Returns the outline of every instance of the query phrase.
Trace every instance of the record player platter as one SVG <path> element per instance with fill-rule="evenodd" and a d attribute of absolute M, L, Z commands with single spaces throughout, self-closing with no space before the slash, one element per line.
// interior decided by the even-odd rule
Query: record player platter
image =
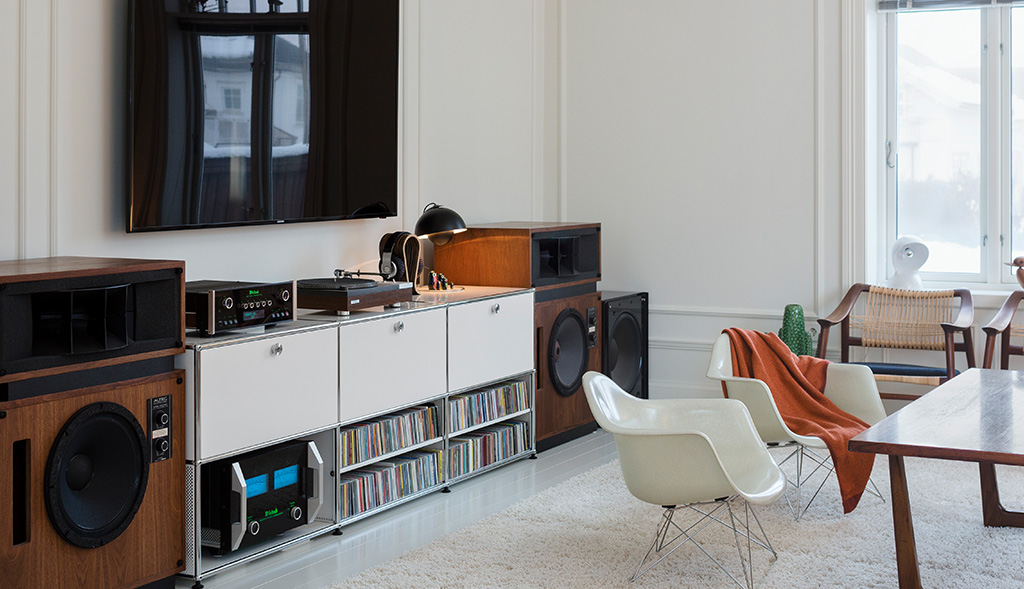
<path fill-rule="evenodd" d="M 399 284 L 397 283 L 385 283 L 371 279 L 367 279 L 351 277 L 344 277 L 340 278 L 327 278 L 307 279 L 299 280 L 298 285 L 305 288 L 319 290 L 347 290 L 369 288 L 379 284 Z"/>
<path fill-rule="evenodd" d="M 319 278 L 298 280 L 296 286 L 296 305 L 300 308 L 336 311 L 345 316 L 352 311 L 378 306 L 397 306 L 402 302 L 408 302 L 412 300 L 413 291 L 411 282 L 387 282 L 346 276 L 337 278 Z"/>

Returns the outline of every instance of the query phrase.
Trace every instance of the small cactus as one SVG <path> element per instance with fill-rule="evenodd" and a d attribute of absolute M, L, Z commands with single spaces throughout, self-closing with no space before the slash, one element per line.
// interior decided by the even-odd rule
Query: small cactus
<path fill-rule="evenodd" d="M 797 304 L 790 304 L 785 307 L 782 328 L 779 332 L 779 336 L 796 355 L 814 355 L 812 335 L 805 328 L 804 312 L 801 306 Z"/>

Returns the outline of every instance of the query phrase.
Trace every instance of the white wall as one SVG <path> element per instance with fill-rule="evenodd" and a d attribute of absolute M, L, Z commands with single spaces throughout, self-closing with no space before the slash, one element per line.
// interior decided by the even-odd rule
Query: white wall
<path fill-rule="evenodd" d="M 564 204 L 569 218 L 593 218 L 603 222 L 603 288 L 650 291 L 652 397 L 717 394 L 718 389 L 703 378 L 711 342 L 727 326 L 778 331 L 785 304 L 801 303 L 809 320 L 829 312 L 839 297 L 838 270 L 830 265 L 839 246 L 838 188 L 837 139 L 823 133 L 838 117 L 838 37 L 838 10 L 827 2 L 808 0 L 685 2 L 669 0 L 567 0 L 564 13 Z"/>
<path fill-rule="evenodd" d="M 184 259 L 188 280 L 204 278 L 267 281 L 328 275 L 337 267 L 351 268 L 375 260 L 378 240 L 383 233 L 399 229 L 411 230 L 420 211 L 430 200 L 450 205 L 472 223 L 506 218 L 533 219 L 536 206 L 534 145 L 542 141 L 534 115 L 534 92 L 542 89 L 543 72 L 535 60 L 534 32 L 538 2 L 403 1 L 403 137 L 400 215 L 397 219 L 344 221 L 135 234 L 125 234 L 126 144 L 127 0 L 91 0 L 84 2 L 0 0 L 0 52 L 17 58 L 0 60 L 0 75 L 10 82 L 0 87 L 0 260 L 55 255 L 88 255 Z"/>
<path fill-rule="evenodd" d="M 650 291 L 652 394 L 657 397 L 717 394 L 718 389 L 704 377 L 711 341 L 725 326 L 778 330 L 785 304 L 803 304 L 809 324 L 832 309 L 850 283 L 863 275 L 863 256 L 854 254 L 865 219 L 852 205 L 858 179 L 842 172 L 857 155 L 847 148 L 852 95 L 841 75 L 857 47 L 849 26 L 866 0 L 736 0 L 712 2 L 669 0 L 403 0 L 403 83 L 400 218 L 137 234 L 124 233 L 127 0 L 0 0 L 0 51 L 15 58 L 1 61 L 0 113 L 0 260 L 65 254 L 185 259 L 188 279 L 276 280 L 328 275 L 335 267 L 373 266 L 380 234 L 412 227 L 422 207 L 432 200 L 453 207 L 471 223 L 507 220 L 594 221 L 603 223 L 603 289 Z"/>

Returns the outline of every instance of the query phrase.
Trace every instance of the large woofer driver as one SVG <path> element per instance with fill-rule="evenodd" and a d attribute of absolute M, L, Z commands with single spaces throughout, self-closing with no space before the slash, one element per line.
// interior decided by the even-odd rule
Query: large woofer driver
<path fill-rule="evenodd" d="M 548 348 L 548 366 L 552 384 L 559 395 L 571 397 L 579 388 L 588 365 L 588 337 L 586 321 L 580 312 L 572 308 L 567 308 L 560 312 L 552 325 Z"/>
<path fill-rule="evenodd" d="M 148 448 L 142 427 L 131 412 L 121 405 L 110 402 L 99 402 L 88 405 L 79 410 L 64 424 L 51 448 L 44 475 L 46 508 L 51 522 L 59 535 L 71 544 L 85 548 L 95 548 L 108 543 L 120 535 L 131 524 L 145 494 L 149 471 Z"/>
<path fill-rule="evenodd" d="M 609 348 L 607 352 L 607 365 L 605 369 L 614 382 L 625 391 L 633 391 L 641 377 L 643 360 L 641 328 L 637 321 L 636 316 L 630 313 L 621 313 L 616 316 L 610 329 L 610 337 L 606 344 Z"/>

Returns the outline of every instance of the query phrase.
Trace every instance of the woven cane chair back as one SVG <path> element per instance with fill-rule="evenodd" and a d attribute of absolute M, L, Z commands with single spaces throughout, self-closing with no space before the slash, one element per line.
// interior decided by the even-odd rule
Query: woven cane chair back
<path fill-rule="evenodd" d="M 825 357 L 831 328 L 839 326 L 841 362 L 850 362 L 850 348 L 856 346 L 874 348 L 940 351 L 944 357 L 944 366 L 908 364 L 885 362 L 861 362 L 870 368 L 877 381 L 907 383 L 934 386 L 954 377 L 957 372 L 954 359 L 954 351 L 965 354 L 968 368 L 975 367 L 972 330 L 973 318 L 973 302 L 969 289 L 934 291 L 903 290 L 858 283 L 851 287 L 835 310 L 826 317 L 817 319 L 821 329 L 818 345 L 818 357 Z M 896 392 L 882 392 L 882 398 L 911 399 L 917 396 Z"/>
<path fill-rule="evenodd" d="M 945 350 L 945 335 L 941 323 L 952 323 L 959 311 L 960 304 L 953 290 L 939 291 L 912 291 L 873 286 L 864 294 L 864 314 L 850 316 L 851 336 L 859 332 L 862 346 L 869 347 L 930 350 Z"/>

